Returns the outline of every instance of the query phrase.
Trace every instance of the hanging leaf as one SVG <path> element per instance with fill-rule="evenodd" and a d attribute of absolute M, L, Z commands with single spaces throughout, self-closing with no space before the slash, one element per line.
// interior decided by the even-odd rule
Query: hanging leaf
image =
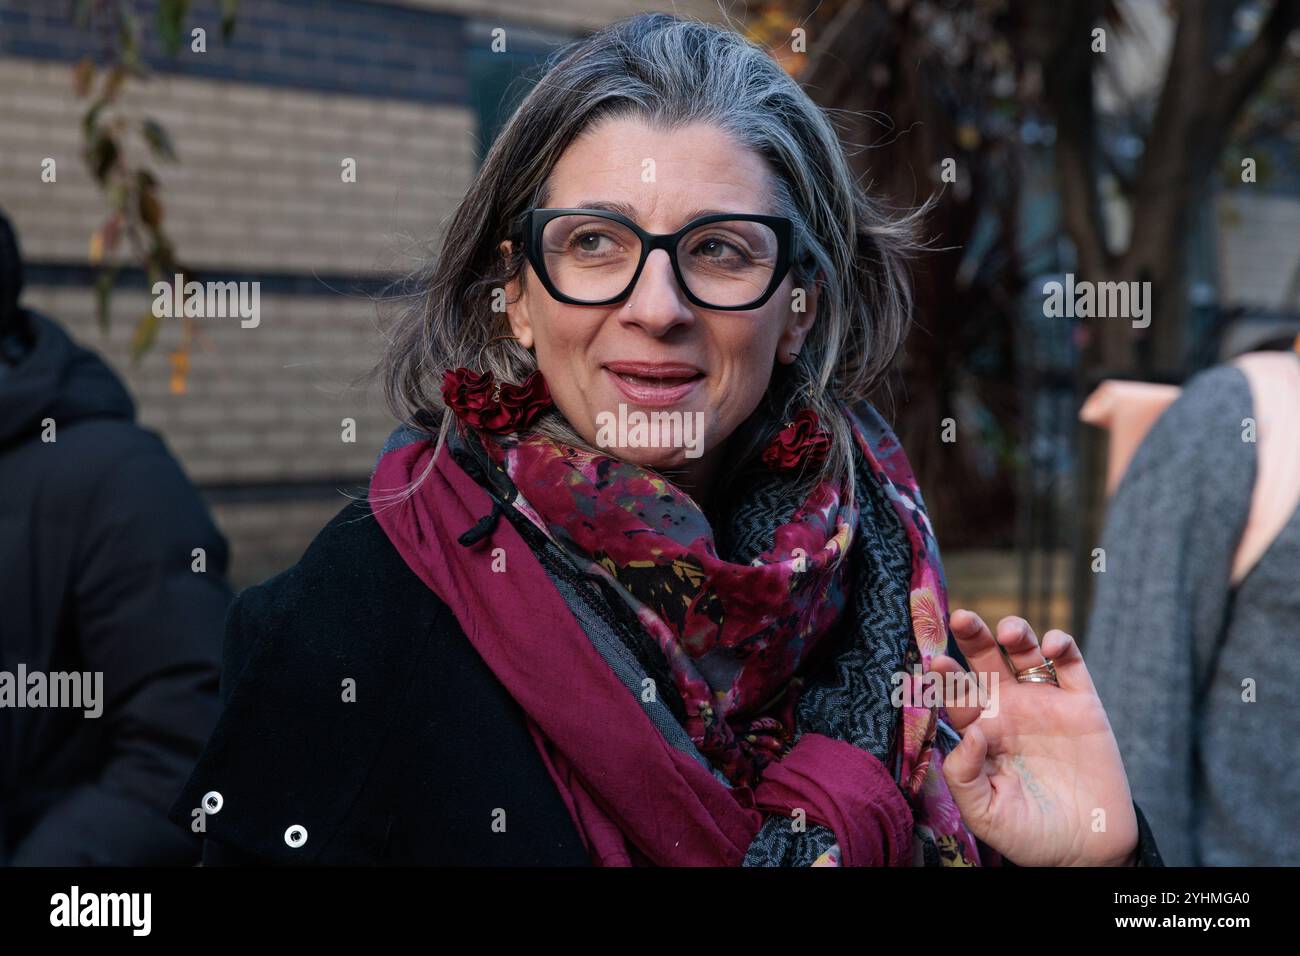
<path fill-rule="evenodd" d="M 187 387 L 187 379 L 190 368 L 190 350 L 187 344 L 183 344 L 168 356 L 171 364 L 170 391 L 174 394 L 185 394 Z"/>
<path fill-rule="evenodd" d="M 176 260 L 173 247 L 162 232 L 155 232 L 153 236 L 154 242 L 147 259 L 152 264 L 170 279 L 174 274 L 185 272 Z"/>
<path fill-rule="evenodd" d="M 110 135 L 100 132 L 92 142 L 89 152 L 88 161 L 92 173 L 99 182 L 104 183 L 118 156 L 117 144 Z"/>
<path fill-rule="evenodd" d="M 233 34 L 235 27 L 239 5 L 239 0 L 221 0 L 220 5 L 221 27 L 223 41 L 229 41 Z"/>
<path fill-rule="evenodd" d="M 146 141 L 155 156 L 170 161 L 175 161 L 177 157 L 173 144 L 165 128 L 155 120 L 151 118 L 146 118 L 143 123 L 143 134 Z"/>
<path fill-rule="evenodd" d="M 144 314 L 138 322 L 133 335 L 131 345 L 132 361 L 137 362 L 151 348 L 155 341 L 161 322 L 160 318 L 149 311 Z"/>
<path fill-rule="evenodd" d="M 160 226 L 163 216 L 163 208 L 153 190 L 140 190 L 139 199 L 139 213 L 142 221 L 151 228 L 156 229 Z"/>
<path fill-rule="evenodd" d="M 109 298 L 116 281 L 117 267 L 102 269 L 96 277 L 95 284 L 96 316 L 101 331 L 107 333 L 109 325 Z"/>
<path fill-rule="evenodd" d="M 173 56 L 179 51 L 188 5 L 187 0 L 162 0 L 158 7 L 157 20 L 160 42 L 165 52 Z"/>
<path fill-rule="evenodd" d="M 95 74 L 95 67 L 91 58 L 87 55 L 79 61 L 74 69 L 73 76 L 73 83 L 75 95 L 79 98 L 83 98 L 89 94 Z"/>
<path fill-rule="evenodd" d="M 129 68 L 139 67 L 140 62 L 140 29 L 138 20 L 125 4 L 116 7 L 118 18 L 118 38 L 121 48 L 119 61 Z"/>
<path fill-rule="evenodd" d="M 111 254 L 116 244 L 120 230 L 122 219 L 120 214 L 114 214 L 103 224 L 92 232 L 89 243 L 88 258 L 91 265 L 98 267 L 102 262 L 106 254 Z"/>
<path fill-rule="evenodd" d="M 96 129 L 99 114 L 107 101 L 99 96 L 91 105 L 83 116 L 82 122 L 83 136 L 88 139 L 93 135 Z"/>

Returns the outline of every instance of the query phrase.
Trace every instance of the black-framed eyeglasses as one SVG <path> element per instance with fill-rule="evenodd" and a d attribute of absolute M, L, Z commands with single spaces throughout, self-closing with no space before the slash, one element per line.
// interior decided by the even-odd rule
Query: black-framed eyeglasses
<path fill-rule="evenodd" d="M 791 264 L 792 221 L 786 217 L 735 213 L 712 214 L 694 219 L 672 234 L 651 234 L 620 213 L 602 210 L 531 208 L 513 221 L 512 240 L 523 245 L 526 256 L 547 292 L 558 301 L 579 305 L 609 305 L 630 295 L 652 250 L 665 249 L 679 284 L 689 301 L 700 307 L 717 310 L 750 310 L 768 302 L 787 274 Z"/>

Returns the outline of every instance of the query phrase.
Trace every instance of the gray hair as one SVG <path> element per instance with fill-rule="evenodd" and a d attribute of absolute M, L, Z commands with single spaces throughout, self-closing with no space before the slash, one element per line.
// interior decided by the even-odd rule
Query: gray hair
<path fill-rule="evenodd" d="M 669 131 L 692 123 L 710 123 L 765 159 L 775 176 L 774 212 L 794 220 L 795 286 L 819 283 L 816 319 L 794 366 L 775 372 L 764 401 L 777 421 L 788 420 L 799 408 L 812 407 L 832 434 L 832 452 L 815 476 L 853 482 L 852 436 L 834 401 L 862 402 L 890 367 L 906 335 L 913 300 L 905 260 L 918 249 L 915 226 L 926 207 L 893 217 L 857 184 L 830 119 L 772 57 L 733 29 L 655 12 L 622 19 L 553 53 L 539 82 L 521 102 L 489 150 L 479 172 L 451 218 L 438 257 L 409 279 L 380 373 L 387 401 L 401 420 L 436 423 L 440 446 L 450 424 L 439 393 L 444 370 L 460 367 L 487 370 L 500 382 L 520 383 L 537 368 L 534 354 L 510 340 L 506 313 L 492 310 L 494 292 L 522 274 L 524 254 L 514 245 L 509 259 L 498 251 L 514 217 L 532 206 L 545 206 L 550 174 L 569 143 L 600 120 L 633 116 Z M 578 447 L 590 447 L 556 411 L 536 421 L 534 430 Z M 771 433 L 746 436 L 730 460 L 748 463 Z"/>

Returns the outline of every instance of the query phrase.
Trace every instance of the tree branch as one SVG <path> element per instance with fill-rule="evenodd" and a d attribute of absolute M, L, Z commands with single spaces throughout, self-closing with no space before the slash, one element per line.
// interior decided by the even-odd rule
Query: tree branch
<path fill-rule="evenodd" d="M 1281 57 L 1290 33 L 1300 27 L 1300 4 L 1290 0 L 1275 0 L 1269 15 L 1256 36 L 1239 56 L 1222 81 L 1215 84 L 1211 108 L 1212 119 L 1224 137 L 1229 132 L 1228 127 L 1247 101 L 1264 81 L 1273 67 Z"/>
<path fill-rule="evenodd" d="M 1085 274 L 1097 276 L 1107 272 L 1112 257 L 1106 248 L 1096 166 L 1096 119 L 1093 86 L 1093 56 L 1089 43 L 1091 28 L 1099 19 L 1102 7 L 1096 2 L 1064 4 L 1053 11 L 1048 56 L 1045 62 L 1045 93 L 1056 119 L 1056 171 L 1061 193 L 1062 215 L 1066 228 L 1077 248 L 1080 268 Z"/>

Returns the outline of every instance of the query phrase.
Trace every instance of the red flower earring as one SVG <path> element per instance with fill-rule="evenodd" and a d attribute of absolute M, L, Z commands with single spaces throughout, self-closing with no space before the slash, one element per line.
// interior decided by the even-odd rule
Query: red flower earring
<path fill-rule="evenodd" d="M 815 410 L 804 408 L 776 435 L 762 453 L 761 459 L 764 465 L 777 471 L 792 471 L 804 464 L 811 466 L 819 465 L 827 459 L 831 446 L 831 435 L 820 427 L 820 420 Z"/>
<path fill-rule="evenodd" d="M 477 373 L 462 367 L 445 371 L 442 389 L 443 402 L 465 423 L 483 431 L 507 433 L 522 430 L 553 404 L 547 385 L 539 370 L 535 371 L 519 385 L 496 382 L 490 371 Z"/>

